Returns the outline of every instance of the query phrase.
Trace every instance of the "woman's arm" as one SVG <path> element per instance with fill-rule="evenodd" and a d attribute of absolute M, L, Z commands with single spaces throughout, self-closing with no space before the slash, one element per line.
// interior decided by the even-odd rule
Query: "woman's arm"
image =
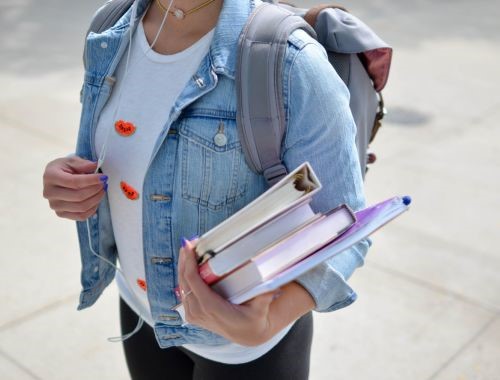
<path fill-rule="evenodd" d="M 358 154 L 355 142 L 356 128 L 349 106 L 349 92 L 329 62 L 323 48 L 303 31 L 297 31 L 290 38 L 295 54 L 290 55 L 285 66 L 284 81 L 287 97 L 287 127 L 283 147 L 283 161 L 289 171 L 308 160 L 322 184 L 322 190 L 313 198 L 312 207 L 315 212 L 325 212 L 343 203 L 347 204 L 355 211 L 365 206 L 364 193 Z M 355 300 L 356 294 L 346 281 L 358 267 L 362 265 L 370 242 L 365 239 L 349 249 L 317 266 L 296 280 L 309 292 L 315 301 L 315 311 L 332 311 L 348 305 Z"/>

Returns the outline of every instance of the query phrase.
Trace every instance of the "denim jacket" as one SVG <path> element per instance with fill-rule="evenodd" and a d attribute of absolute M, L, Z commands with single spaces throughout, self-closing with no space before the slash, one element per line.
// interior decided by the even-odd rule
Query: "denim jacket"
<path fill-rule="evenodd" d="M 267 189 L 264 177 L 251 171 L 245 161 L 238 135 L 235 118 L 236 114 L 235 72 L 238 37 L 248 17 L 257 3 L 253 0 L 225 0 L 209 52 L 170 110 L 169 118 L 156 142 L 145 177 L 142 192 L 144 258 L 148 297 L 155 325 L 154 330 L 161 347 L 192 343 L 217 345 L 227 342 L 224 338 L 194 325 L 184 324 L 177 312 L 170 309 L 178 302 L 174 290 L 178 283 L 176 268 L 181 237 L 202 234 L 240 209 Z M 306 160 L 310 162 L 324 187 L 311 203 L 315 212 L 324 212 L 342 203 L 346 203 L 356 210 L 364 206 L 363 187 L 355 144 L 355 127 L 349 107 L 349 93 L 327 60 L 325 50 L 304 32 L 298 31 L 289 38 L 283 73 L 283 87 L 287 124 L 287 129 L 282 148 L 284 164 L 290 171 Z M 86 42 L 86 67 L 81 97 L 82 111 L 76 153 L 83 158 L 96 160 L 94 137 L 98 117 L 113 89 L 115 71 L 127 48 L 132 8 L 113 27 L 99 34 L 90 33 Z M 96 214 L 89 219 L 90 232 L 86 222 L 77 222 L 82 265 L 81 281 L 82 287 L 79 310 L 91 306 L 114 278 L 115 269 L 92 253 L 89 247 L 89 240 L 94 250 L 109 261 L 116 263 L 117 256 L 108 201 L 105 196 Z M 346 282 L 354 270 L 362 265 L 370 241 L 365 240 L 296 279 L 315 299 L 317 311 L 331 311 L 350 305 L 356 298 L 356 294 Z M 214 138 L 222 122 L 227 141 L 223 146 L 214 142 Z M 146 11 L 149 0 L 137 0 L 137 18 Z"/>

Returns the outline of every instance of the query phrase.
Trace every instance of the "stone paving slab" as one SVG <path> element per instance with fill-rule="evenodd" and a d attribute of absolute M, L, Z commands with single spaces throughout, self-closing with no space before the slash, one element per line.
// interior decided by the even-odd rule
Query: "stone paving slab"
<path fill-rule="evenodd" d="M 49 208 L 46 200 L 42 198 L 42 172 L 47 162 L 63 151 L 59 146 L 24 129 L 4 124 L 0 122 L 0 130 L 3 137 L 0 141 L 1 160 L 9 164 L 0 166 L 0 176 L 5 179 L 0 190 L 0 209 L 3 216 L 0 220 L 0 234 L 3 248 L 0 257 L 0 301 L 5 307 L 0 308 L 0 328 L 47 306 L 65 299 L 71 294 L 76 294 L 79 289 L 79 260 L 76 235 L 76 228 L 73 222 L 57 218 Z"/>
<path fill-rule="evenodd" d="M 76 311 L 77 295 L 75 294 L 72 300 L 38 314 L 6 330 L 0 330 L 0 350 L 8 353 L 11 358 L 26 367 L 40 379 L 49 380 L 87 380 L 91 379 L 106 380 L 128 379 L 128 375 L 120 343 L 110 343 L 105 339 L 119 335 L 118 298 L 118 292 L 115 286 L 111 286 L 95 306 L 91 309 L 79 312 Z M 2 375 L 2 380 L 18 380 L 17 376 L 5 379 Z M 0 366 L 3 372 L 1 361 Z"/>
<path fill-rule="evenodd" d="M 500 50 L 495 48 L 499 43 L 482 40 L 473 40 L 464 47 L 464 41 L 452 36 L 445 36 L 421 43 L 417 46 L 401 46 L 396 49 L 387 90 L 384 92 L 389 111 L 394 107 L 402 106 L 411 107 L 424 113 L 435 120 L 448 122 L 448 129 L 440 128 L 447 133 L 456 133 L 456 129 L 468 128 L 471 116 L 478 117 L 488 114 L 494 106 L 498 106 L 499 100 L 496 94 L 499 81 L 498 77 L 500 73 L 498 66 L 500 59 Z"/>
<path fill-rule="evenodd" d="M 373 147 L 380 159 L 366 178 L 368 200 L 374 202 L 397 193 L 410 193 L 415 201 L 410 212 L 376 235 L 365 267 L 355 273 L 352 283 L 361 297 L 353 306 L 335 313 L 315 315 L 316 326 L 311 380 L 392 380 L 495 380 L 500 369 L 499 354 L 500 326 L 498 320 L 500 285 L 497 275 L 500 263 L 498 209 L 500 116 L 499 81 L 500 8 L 491 0 L 440 2 L 418 0 L 409 11 L 407 3 L 396 0 L 361 1 L 347 5 L 396 48 L 389 86 L 385 94 L 390 113 Z M 117 293 L 113 285 L 93 309 L 77 313 L 79 269 L 74 223 L 56 219 L 41 196 L 41 174 L 47 161 L 73 151 L 79 115 L 78 95 L 82 76 L 80 41 L 92 13 L 103 0 L 77 2 L 67 7 L 59 0 L 48 0 L 42 4 L 28 0 L 6 0 L 0 4 L 0 45 L 3 49 L 0 64 L 0 149 L 2 185 L 0 189 L 0 236 L 4 246 L 0 258 L 0 349 L 0 378 L 4 379 L 127 379 L 127 374 L 120 345 L 108 343 L 106 337 L 118 334 Z M 298 1 L 310 5 L 316 1 Z"/>
<path fill-rule="evenodd" d="M 355 274 L 352 283 L 361 298 L 351 307 L 333 314 L 315 314 L 315 339 L 313 347 L 311 378 L 315 380 L 330 379 L 426 379 L 487 323 L 493 313 L 447 294 L 427 289 L 379 269 L 367 266 Z M 109 379 L 126 378 L 126 370 L 120 346 L 105 341 L 105 337 L 117 335 L 118 331 L 117 294 L 115 286 L 111 286 L 93 309 L 81 312 L 75 312 L 76 298 L 46 311 L 4 331 L 0 331 L 0 348 L 25 366 L 41 379 L 86 379 L 90 378 Z M 51 326 L 57 326 L 57 330 L 51 330 Z"/>
<path fill-rule="evenodd" d="M 81 70 L 61 70 L 61 73 L 40 75 L 34 78 L 12 75 L 0 75 L 0 82 L 3 90 L 0 94 L 0 121 L 15 127 L 16 130 L 22 130 L 40 138 L 52 145 L 52 152 L 59 154 L 54 148 L 55 144 L 66 154 L 73 152 L 76 141 L 80 113 L 79 90 L 81 83 Z M 49 147 L 45 145 L 44 152 L 50 152 Z M 47 91 L 54 88 L 58 91 Z M 24 141 L 19 138 L 19 142 Z"/>
<path fill-rule="evenodd" d="M 486 257 L 498 267 L 500 263 L 499 239 L 498 232 L 500 224 L 495 215 L 500 206 L 500 199 L 497 194 L 498 180 L 493 168 L 499 166 L 500 162 L 495 148 L 487 143 L 480 142 L 485 138 L 471 132 L 446 144 L 442 142 L 438 148 L 421 148 L 419 152 L 411 152 L 394 160 L 381 160 L 372 170 L 373 177 L 367 179 L 368 198 L 373 202 L 395 194 L 410 194 L 414 199 L 409 216 L 401 218 L 395 223 L 405 227 L 407 231 L 414 231 L 421 236 L 426 235 L 462 248 L 461 252 L 469 251 L 470 255 L 476 254 L 480 257 Z M 449 156 L 453 157 L 453 164 L 449 163 Z M 446 171 L 447 164 L 453 167 Z M 407 144 L 408 150 L 412 146 Z"/>
<path fill-rule="evenodd" d="M 373 252 L 369 253 L 367 265 L 382 269 L 395 275 L 405 277 L 430 288 L 460 296 L 465 300 L 492 311 L 500 311 L 500 257 L 475 250 L 471 250 L 431 235 L 402 226 L 391 226 L 390 231 L 375 235 Z"/>
<path fill-rule="evenodd" d="M 466 380 L 470 379 L 479 380 L 494 380 L 499 378 L 499 370 L 498 361 L 500 357 L 500 318 L 497 317 L 494 321 L 485 328 L 479 336 L 475 339 L 461 352 L 439 373 L 431 380 Z"/>
<path fill-rule="evenodd" d="M 339 380 L 362 379 L 391 380 L 412 379 L 418 380 L 428 379 L 488 323 L 495 314 L 491 312 L 446 293 L 423 287 L 419 284 L 375 268 L 369 264 L 354 275 L 352 282 L 360 297 L 353 305 L 346 309 L 330 314 L 315 314 L 315 338 L 311 380 Z M 377 256 L 376 250 L 370 255 Z M 391 248 L 387 246 L 379 249 Z"/>
<path fill-rule="evenodd" d="M 3 380 L 37 380 L 39 379 L 28 372 L 22 369 L 17 365 L 8 359 L 0 352 L 0 369 L 1 375 Z"/>

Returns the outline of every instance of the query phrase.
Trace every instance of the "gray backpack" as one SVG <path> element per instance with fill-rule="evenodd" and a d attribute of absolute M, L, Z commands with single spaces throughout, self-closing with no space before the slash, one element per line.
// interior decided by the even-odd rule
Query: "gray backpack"
<path fill-rule="evenodd" d="M 286 130 L 281 82 L 282 65 L 289 35 L 297 29 L 303 29 L 320 42 L 328 53 L 329 61 L 350 90 L 350 106 L 357 129 L 356 140 L 363 178 L 367 170 L 367 164 L 375 162 L 375 155 L 368 152 L 368 145 L 374 138 L 381 124 L 385 111 L 381 90 L 385 87 L 388 77 L 393 50 L 375 34 L 369 27 L 340 7 L 322 5 L 306 10 L 283 4 L 268 4 L 264 3 L 255 10 L 246 25 L 240 37 L 236 84 L 238 100 L 237 123 L 240 139 L 247 163 L 252 170 L 265 176 L 267 183 L 271 186 L 288 173 L 281 160 L 281 143 Z M 92 21 L 89 31 L 99 33 L 113 26 L 132 5 L 133 0 L 111 0 L 98 10 Z M 277 1 L 266 1 L 272 3 Z"/>

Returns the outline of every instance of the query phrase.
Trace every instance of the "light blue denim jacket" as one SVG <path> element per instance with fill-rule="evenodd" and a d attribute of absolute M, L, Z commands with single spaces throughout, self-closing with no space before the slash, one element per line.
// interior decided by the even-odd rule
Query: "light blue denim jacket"
<path fill-rule="evenodd" d="M 238 39 L 240 32 L 256 3 L 250 0 L 225 0 L 209 53 L 203 60 L 197 72 L 187 84 L 172 108 L 167 122 L 155 145 L 142 189 L 144 258 L 149 301 L 159 344 L 164 347 L 188 343 L 219 344 L 228 342 L 220 336 L 192 325 L 183 325 L 178 313 L 170 309 L 178 302 L 174 290 L 178 283 L 176 267 L 181 236 L 200 235 L 239 210 L 266 190 L 265 178 L 252 172 L 246 164 L 236 128 L 235 66 Z M 283 161 L 290 171 L 306 160 L 310 162 L 324 187 L 312 202 L 313 210 L 325 212 L 341 203 L 348 203 L 354 210 L 364 206 L 363 187 L 355 144 L 355 127 L 350 113 L 348 91 L 328 62 L 323 48 L 303 32 L 296 32 L 290 37 L 284 64 L 283 87 L 288 129 L 283 144 Z M 127 48 L 131 14 L 130 10 L 114 27 L 100 34 L 91 33 L 86 40 L 86 69 L 81 97 L 82 112 L 76 152 L 80 157 L 96 160 L 94 136 L 98 118 L 113 89 L 115 71 Z M 317 311 L 331 311 L 350 305 L 357 295 L 345 281 L 363 261 L 370 242 L 366 240 L 307 273 L 297 280 L 314 297 Z M 86 222 L 77 222 L 82 264 L 81 280 L 83 288 L 80 298 L 79 310 L 91 306 L 114 278 L 115 269 L 91 253 Z M 96 214 L 89 220 L 91 241 L 95 251 L 112 262 L 116 262 L 117 256 L 108 201 L 104 198 Z M 223 147 L 215 144 L 214 139 L 222 122 L 228 142 Z M 138 0 L 138 16 L 144 14 L 149 0 Z"/>

